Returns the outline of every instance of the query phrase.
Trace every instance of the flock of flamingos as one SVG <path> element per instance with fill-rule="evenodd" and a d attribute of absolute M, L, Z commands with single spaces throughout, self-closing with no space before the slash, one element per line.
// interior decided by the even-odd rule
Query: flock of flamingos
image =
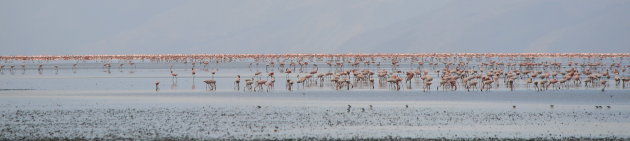
<path fill-rule="evenodd" d="M 403 88 L 411 89 L 414 83 L 425 91 L 435 90 L 440 91 L 454 91 L 458 90 L 475 91 L 488 91 L 494 88 L 504 88 L 514 90 L 517 86 L 538 91 L 585 88 L 597 88 L 603 91 L 611 85 L 623 89 L 628 85 L 630 77 L 626 71 L 630 66 L 626 63 L 630 53 L 608 53 L 604 54 L 588 53 L 476 53 L 440 54 L 432 53 L 430 54 L 182 54 L 160 55 L 79 55 L 57 56 L 0 56 L 4 63 L 0 65 L 0 71 L 13 71 L 17 69 L 26 69 L 28 65 L 13 63 L 18 61 L 36 63 L 37 70 L 41 71 L 47 68 L 58 70 L 60 66 L 47 66 L 45 62 L 61 60 L 74 60 L 78 62 L 95 61 L 103 64 L 103 69 L 110 69 L 113 65 L 122 68 L 126 65 L 135 67 L 135 61 L 145 61 L 167 63 L 182 63 L 190 66 L 189 72 L 176 72 L 171 64 L 167 76 L 171 76 L 175 83 L 179 73 L 189 73 L 193 76 L 197 75 L 197 69 L 202 69 L 209 73 L 208 79 L 203 81 L 206 85 L 207 90 L 212 91 L 217 89 L 216 83 L 233 83 L 235 89 L 240 91 L 242 85 L 244 91 L 269 91 L 273 89 L 276 82 L 276 76 L 281 78 L 288 91 L 308 87 L 328 87 L 338 90 L 348 90 L 356 88 L 367 89 L 374 89 L 376 85 L 394 90 L 399 90 Z M 241 74 L 234 76 L 234 80 L 230 82 L 218 82 L 214 77 L 218 69 L 207 70 L 209 64 L 231 63 L 229 62 L 248 62 L 250 70 L 256 68 L 251 74 Z M 155 90 L 159 92 L 160 82 L 155 80 Z M 82 64 L 74 63 L 72 69 L 78 68 Z M 321 71 L 320 66 L 328 67 L 327 71 Z M 265 72 L 257 71 L 265 65 Z"/>

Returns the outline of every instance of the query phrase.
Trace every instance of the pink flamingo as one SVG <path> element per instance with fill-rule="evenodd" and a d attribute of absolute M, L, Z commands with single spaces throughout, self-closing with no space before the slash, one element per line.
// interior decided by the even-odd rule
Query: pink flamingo
<path fill-rule="evenodd" d="M 178 74 L 172 71 L 171 70 L 171 75 L 173 80 L 176 81 L 177 79 Z"/>
<path fill-rule="evenodd" d="M 268 82 L 265 80 L 257 80 L 256 83 L 257 84 L 255 88 L 254 86 L 254 91 L 256 91 L 256 88 L 259 88 L 259 90 L 263 90 L 263 85 L 264 85 Z"/>

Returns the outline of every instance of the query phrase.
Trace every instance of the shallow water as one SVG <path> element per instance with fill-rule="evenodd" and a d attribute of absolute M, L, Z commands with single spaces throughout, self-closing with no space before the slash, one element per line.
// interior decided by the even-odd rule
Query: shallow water
<path fill-rule="evenodd" d="M 280 92 L 286 90 L 286 78 L 296 81 L 299 76 L 304 76 L 316 67 L 310 64 L 301 69 L 299 66 L 293 67 L 287 65 L 281 69 L 277 63 L 274 67 L 266 67 L 264 61 L 257 65 L 249 61 L 218 63 L 211 63 L 205 66 L 198 62 L 195 66 L 197 75 L 192 75 L 191 71 L 193 67 L 191 63 L 173 62 L 155 62 L 136 60 L 134 67 L 123 61 L 110 61 L 111 68 L 103 68 L 104 62 L 91 61 L 81 62 L 62 61 L 40 62 L 4 62 L 5 67 L 0 74 L 0 90 L 29 90 L 104 91 L 155 91 L 155 81 L 160 81 L 160 91 L 181 92 L 204 92 L 206 87 L 204 80 L 215 78 L 218 91 L 228 92 L 235 91 L 234 79 L 236 75 L 242 75 L 239 91 L 244 91 L 244 80 L 251 78 L 255 80 L 271 80 L 265 75 L 269 72 L 275 72 L 276 82 L 272 91 Z M 375 72 L 379 70 L 400 70 L 404 72 L 417 69 L 427 71 L 434 79 L 431 91 L 436 91 L 440 81 L 437 71 L 444 68 L 443 64 L 435 66 L 401 63 L 396 69 L 385 63 L 378 67 L 374 65 L 368 66 L 350 67 L 346 66 L 343 70 L 355 69 L 359 70 L 368 69 Z M 294 90 L 300 91 L 335 90 L 333 85 L 327 78 L 323 84 L 311 82 L 303 87 L 298 84 L 294 84 Z M 422 81 L 416 76 L 410 85 L 402 84 L 401 91 L 422 91 Z M 340 72 L 339 68 L 330 67 L 322 62 L 316 62 L 319 74 L 329 72 L 335 73 Z M 517 79 L 514 90 L 534 90 L 534 85 L 527 86 L 524 79 Z M 374 75 L 374 90 L 393 90 L 385 83 L 377 83 L 382 80 Z M 371 86 L 367 82 L 359 83 L 354 81 L 352 90 L 372 90 Z M 582 82 L 579 86 L 565 87 L 574 90 L 598 90 L 602 87 L 584 87 Z M 614 90 L 624 90 L 621 86 L 616 85 L 612 78 L 607 78 L 609 86 L 605 89 Z M 568 60 L 577 61 L 572 58 L 558 58 L 544 59 L 538 61 L 550 61 L 567 62 Z M 519 70 L 547 70 L 551 71 L 567 69 L 571 67 L 565 65 L 558 69 L 531 68 Z M 608 67 L 591 68 L 587 67 L 575 67 L 579 70 L 587 69 L 604 72 Z M 491 90 L 509 90 L 500 78 L 499 87 L 494 86 Z M 478 68 L 479 62 L 474 61 L 465 66 L 468 68 Z M 288 67 L 295 70 L 289 75 L 280 72 Z M 170 77 L 170 65 L 174 65 L 172 71 L 178 74 L 177 78 Z M 605 62 L 623 62 L 623 59 L 601 60 Z M 620 73 L 620 77 L 629 76 L 629 71 Z M 43 70 L 37 70 L 38 64 L 44 64 Z M 9 65 L 15 65 L 15 70 L 7 69 Z M 261 76 L 255 77 L 254 72 L 262 72 Z M 404 78 L 406 74 L 402 73 L 397 75 Z M 76 70 L 71 66 L 77 62 Z M 215 76 L 210 75 L 212 71 L 216 72 Z M 21 68 L 22 63 L 27 67 Z M 561 74 L 556 78 L 561 79 Z M 121 68 L 118 64 L 124 64 Z M 60 67 L 56 70 L 54 66 Z M 458 90 L 466 90 L 462 88 Z"/>
<path fill-rule="evenodd" d="M 310 138 L 319 139 L 386 138 L 390 137 L 411 138 L 538 138 L 552 138 L 575 137 L 581 138 L 630 137 L 626 129 L 630 124 L 630 89 L 616 85 L 612 79 L 607 79 L 608 87 L 602 93 L 601 86 L 585 87 L 581 84 L 564 86 L 559 90 L 536 91 L 532 86 L 527 86 L 523 79 L 518 79 L 514 90 L 508 89 L 502 81 L 488 91 L 474 90 L 470 92 L 463 88 L 452 90 L 437 89 L 440 80 L 437 71 L 443 68 L 443 64 L 435 66 L 418 66 L 404 61 L 394 69 L 390 65 L 349 67 L 343 69 L 391 70 L 409 71 L 414 69 L 427 70 L 434 79 L 432 89 L 426 92 L 421 87 L 422 80 L 415 78 L 410 85 L 403 85 L 401 90 L 390 89 L 386 84 L 378 84 L 379 78 L 374 76 L 376 82 L 374 90 L 366 82 L 355 82 L 353 88 L 336 90 L 329 80 L 317 83 L 311 82 L 303 87 L 296 85 L 292 91 L 287 90 L 285 83 L 287 75 L 278 71 L 285 68 L 265 68 L 265 61 L 257 65 L 250 60 L 196 65 L 197 75 L 191 75 L 192 63 L 174 62 L 157 62 L 134 60 L 135 65 L 131 66 L 125 61 L 91 61 L 79 62 L 76 69 L 71 68 L 75 61 L 30 62 L 6 61 L 1 64 L 17 66 L 12 70 L 5 67 L 0 74 L 0 108 L 1 138 L 12 140 L 19 139 L 64 138 L 111 139 L 166 139 L 170 138 L 221 139 L 289 139 Z M 264 74 L 274 70 L 276 82 L 274 90 L 256 92 L 246 89 L 243 81 L 237 91 L 232 81 L 236 75 L 242 75 L 242 81 L 250 78 L 269 80 Z M 543 58 L 537 61 L 623 62 L 620 69 L 627 67 L 622 58 L 600 60 L 565 58 Z M 295 81 L 298 75 L 303 76 L 313 69 L 313 64 L 300 70 L 298 65 L 288 77 Z M 332 68 L 321 61 L 317 61 L 318 73 L 329 72 L 339 72 L 339 68 Z M 208 91 L 202 81 L 208 79 L 216 79 L 218 90 Z M 601 67 L 576 67 L 582 70 L 588 68 L 597 73 L 615 68 Z M 479 61 L 472 60 L 466 67 L 478 69 Z M 176 79 L 171 77 L 169 68 L 172 63 L 174 72 L 179 74 Z M 524 70 L 555 70 L 551 68 L 529 68 Z M 252 75 L 259 70 L 264 76 L 256 77 Z M 37 70 L 37 64 L 45 64 L 42 71 Z M 111 68 L 104 68 L 103 64 L 108 62 L 112 64 Z M 155 90 L 155 81 L 160 81 L 159 90 Z M 562 65 L 560 71 L 571 67 Z M 622 72 L 620 76 L 628 76 L 628 72 Z M 23 70 L 20 64 L 27 64 Z M 211 71 L 217 71 L 213 77 Z"/>

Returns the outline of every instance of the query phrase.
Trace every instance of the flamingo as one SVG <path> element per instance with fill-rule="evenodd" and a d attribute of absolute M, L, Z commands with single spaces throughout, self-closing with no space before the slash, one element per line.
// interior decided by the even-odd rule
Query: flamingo
<path fill-rule="evenodd" d="M 408 82 L 409 86 L 411 86 L 411 83 L 413 82 L 411 82 L 415 74 L 411 72 L 407 72 L 406 75 L 407 76 L 405 81 L 406 85 Z"/>
<path fill-rule="evenodd" d="M 174 71 L 171 71 L 171 75 L 173 80 L 177 80 L 177 75 L 179 74 L 172 72 Z"/>
<path fill-rule="evenodd" d="M 620 84 L 621 78 L 617 75 L 614 76 L 615 84 L 617 86 Z"/>
<path fill-rule="evenodd" d="M 286 78 L 288 79 L 290 74 L 292 73 L 292 70 L 289 68 L 285 68 L 287 69 L 283 72 L 286 74 Z"/>
<path fill-rule="evenodd" d="M 600 84 L 604 86 L 603 87 L 601 90 L 603 92 L 606 90 L 604 89 L 608 86 L 606 85 L 607 81 L 605 80 L 600 80 Z"/>
<path fill-rule="evenodd" d="M 234 85 L 236 85 L 233 87 L 236 87 L 238 91 L 240 88 L 240 75 L 237 75 L 234 81 Z"/>
<path fill-rule="evenodd" d="M 286 86 L 289 91 L 292 91 L 292 86 L 294 82 L 290 79 L 288 79 L 286 80 L 287 84 L 286 85 L 288 86 Z"/>
<path fill-rule="evenodd" d="M 298 74 L 298 78 L 297 82 L 298 84 L 302 84 L 303 88 L 305 84 L 303 83 L 306 81 L 306 77 L 299 77 L 299 76 Z M 299 89 L 299 86 L 298 87 Z"/>
<path fill-rule="evenodd" d="M 216 90 L 216 80 L 210 79 L 209 80 L 205 80 L 203 81 L 206 85 L 206 89 L 211 90 Z"/>
<path fill-rule="evenodd" d="M 263 85 L 264 85 L 268 82 L 265 80 L 257 80 L 256 83 L 257 84 L 254 88 L 254 91 L 256 91 L 256 88 L 259 88 L 259 90 L 263 90 Z"/>
<path fill-rule="evenodd" d="M 274 72 L 270 72 L 266 75 L 268 75 L 268 77 L 273 78 L 274 76 Z"/>
<path fill-rule="evenodd" d="M 267 91 L 269 91 L 274 88 L 275 78 L 272 78 L 272 80 L 266 82 L 265 85 L 267 85 Z"/>
<path fill-rule="evenodd" d="M 259 79 L 260 79 L 259 75 L 262 73 L 258 71 L 254 73 L 254 77 L 259 77 Z"/>
<path fill-rule="evenodd" d="M 217 71 L 218 70 L 214 69 L 211 71 L 212 79 L 214 79 L 214 75 L 215 75 Z"/>
<path fill-rule="evenodd" d="M 492 80 L 485 80 L 485 82 L 484 80 L 481 88 L 481 90 L 482 92 L 485 87 L 486 91 L 487 91 L 493 86 L 491 84 L 495 81 Z"/>
<path fill-rule="evenodd" d="M 549 85 L 553 85 L 553 88 L 556 89 L 556 83 L 560 82 L 555 78 L 551 78 L 553 79 L 549 80 L 549 84 L 546 86 L 549 87 Z M 559 87 L 558 88 L 559 90 Z"/>
<path fill-rule="evenodd" d="M 622 80 L 622 88 L 625 88 L 626 85 L 625 84 L 630 81 L 630 77 L 624 77 L 620 80 Z"/>
<path fill-rule="evenodd" d="M 245 82 L 246 86 L 244 87 L 250 90 L 252 90 L 253 80 L 251 79 L 246 79 Z"/>
<path fill-rule="evenodd" d="M 474 82 L 470 82 L 468 85 L 468 88 L 472 88 L 473 90 L 474 91 L 477 87 L 478 82 L 476 81 L 472 81 Z M 470 91 L 469 89 L 468 91 Z"/>
<path fill-rule="evenodd" d="M 511 88 L 510 89 L 510 91 L 514 91 L 514 79 L 513 78 L 509 78 L 507 81 L 507 87 Z"/>

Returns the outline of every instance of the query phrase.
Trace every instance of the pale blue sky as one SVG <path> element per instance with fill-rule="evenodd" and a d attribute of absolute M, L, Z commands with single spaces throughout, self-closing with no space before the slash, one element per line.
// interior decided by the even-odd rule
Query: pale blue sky
<path fill-rule="evenodd" d="M 214 1 L 210 0 L 190 1 L 154 0 L 0 0 L 0 55 L 53 55 L 76 54 L 137 54 L 180 53 L 369 53 L 476 52 L 619 52 L 630 53 L 630 1 L 626 0 L 436 0 L 429 1 L 421 0 L 234 0 Z"/>

